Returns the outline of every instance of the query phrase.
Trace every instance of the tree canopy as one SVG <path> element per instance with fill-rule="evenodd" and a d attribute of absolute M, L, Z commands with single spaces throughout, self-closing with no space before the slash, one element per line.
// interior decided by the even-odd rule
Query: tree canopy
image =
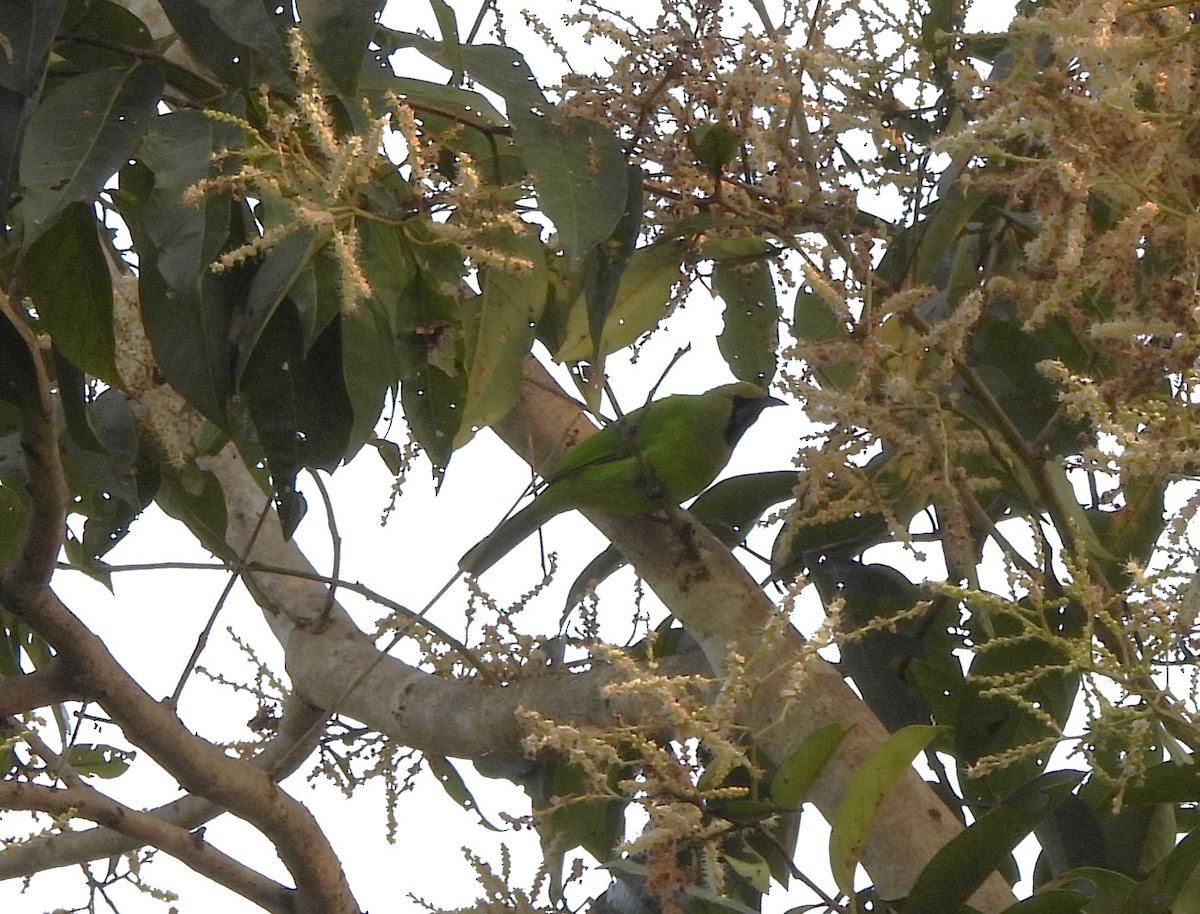
<path fill-rule="evenodd" d="M 83 863 L 93 901 L 160 851 L 272 913 L 337 914 L 361 909 L 324 824 L 280 782 L 305 770 L 345 788 L 383 781 L 395 830 L 419 766 L 433 773 L 453 802 L 474 810 L 466 769 L 521 786 L 530 800 L 508 820 L 537 828 L 546 862 L 532 886 L 479 860 L 480 910 L 573 910 L 582 902 L 577 857 L 607 870 L 594 911 L 761 911 L 769 887 L 802 884 L 812 910 L 1187 912 L 1199 899 L 1196 512 L 1199 506 L 1200 71 L 1194 3 L 1022 0 L 1010 25 L 980 32 L 965 1 L 670 2 L 626 12 L 586 1 L 560 19 L 524 18 L 542 49 L 518 48 L 507 4 L 429 2 L 427 32 L 377 1 L 0 0 L 0 812 L 0 880 Z M 607 435 L 652 510 L 632 516 L 618 497 L 577 500 L 611 546 L 596 557 L 563 541 L 511 606 L 488 591 L 491 572 L 454 581 L 424 608 L 426 572 L 398 556 L 387 593 L 343 576 L 337 505 L 323 481 L 382 458 L 394 490 L 371 493 L 390 520 L 442 540 L 437 514 L 406 511 L 414 488 L 450 482 L 466 453 L 493 434 L 540 475 L 602 426 L 639 407 L 620 390 L 656 391 L 691 359 L 637 358 L 704 307 L 720 309 L 720 378 L 752 383 L 804 411 L 807 431 L 758 443 L 763 472 L 725 475 L 683 510 L 663 498 L 662 460 L 628 420 Z M 283 668 L 212 679 L 259 709 L 234 746 L 196 721 L 180 694 L 210 648 L 204 630 L 173 693 L 138 673 L 139 632 L 100 635 L 57 583 L 74 572 L 120 590 L 113 551 L 155 508 L 195 540 L 265 621 Z M 225 814 L 242 820 L 267 839 L 287 874 L 205 838 L 204 824 Z M 813 876 L 807 827 L 817 813 L 830 824 L 827 875 Z M 139 788 L 150 760 L 184 791 L 172 802 Z M 299 544 L 307 530 L 325 531 L 333 560 L 320 570 Z M 1030 839 L 1037 855 L 1020 885 L 1013 850 Z M 815 599 L 825 621 L 802 632 L 796 607 Z M 471 543 L 445 537 L 446 569 Z"/>

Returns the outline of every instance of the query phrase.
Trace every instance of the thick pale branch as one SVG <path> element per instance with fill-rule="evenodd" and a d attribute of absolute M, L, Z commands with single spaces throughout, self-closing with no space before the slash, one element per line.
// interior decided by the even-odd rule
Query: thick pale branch
<path fill-rule="evenodd" d="M 33 838 L 0 851 L 0 880 L 22 877 L 51 869 L 119 855 L 142 846 L 142 841 L 120 832 L 100 827 L 83 831 L 73 831 Z M 285 707 L 278 733 L 264 749 L 250 760 L 251 764 L 269 773 L 274 780 L 281 780 L 294 772 L 315 747 L 321 733 L 320 724 L 326 716 L 323 712 L 293 697 Z M 145 813 L 168 825 L 190 831 L 226 812 L 226 808 L 204 797 L 187 796 Z"/>
<path fill-rule="evenodd" d="M 0 717 L 14 715 L 72 700 L 83 701 L 90 697 L 67 674 L 61 661 L 55 659 L 47 666 L 27 674 L 0 679 Z"/>
<path fill-rule="evenodd" d="M 135 840 L 135 846 L 151 845 L 171 855 L 198 873 L 228 888 L 271 912 L 290 914 L 295 911 L 295 892 L 251 869 L 205 842 L 203 836 L 167 823 L 150 813 L 140 812 L 115 801 L 83 783 L 61 789 L 31 784 L 0 781 L 0 807 L 44 812 L 59 816 L 75 814 Z"/>
<path fill-rule="evenodd" d="M 775 762 L 782 762 L 813 732 L 830 723 L 840 723 L 848 733 L 810 792 L 810 799 L 828 819 L 837 810 L 853 772 L 889 734 L 831 665 L 815 656 L 808 661 L 799 680 L 794 672 L 805 647 L 803 638 L 790 626 L 782 637 L 764 640 L 761 634 L 775 624 L 777 611 L 757 583 L 715 537 L 684 512 L 671 511 L 668 526 L 659 519 L 633 520 L 588 513 L 589 519 L 622 550 L 643 579 L 702 646 L 714 668 L 720 669 L 732 651 L 747 659 L 750 678 L 760 677 L 748 723 L 758 735 L 758 744 Z M 908 771 L 880 809 L 862 860 L 883 897 L 904 897 L 935 852 L 962 830 L 958 821 L 915 771 Z M 533 466 L 544 465 L 567 441 L 589 434 L 590 425 L 539 364 L 529 360 L 520 406 L 496 431 Z M 1011 890 L 996 873 L 971 900 L 980 911 L 1000 911 L 1014 902 Z"/>
<path fill-rule="evenodd" d="M 638 698 L 609 699 L 602 692 L 615 674 L 600 668 L 581 675 L 556 672 L 499 686 L 432 675 L 385 654 L 356 626 L 339 602 L 329 603 L 327 590 L 295 542 L 284 539 L 273 510 L 263 524 L 258 523 L 267 499 L 232 445 L 202 463 L 221 483 L 226 502 L 228 546 L 257 569 L 243 573 L 285 651 L 288 674 L 297 692 L 316 705 L 349 716 L 403 744 L 431 754 L 480 760 L 519 760 L 524 756 L 515 711 L 523 706 L 553 719 L 606 726 L 618 715 L 633 721 L 639 716 Z M 680 672 L 697 672 L 697 656 L 673 659 Z M 296 575 L 260 570 L 263 565 L 295 571 Z M 315 625 L 327 610 L 327 624 Z"/>

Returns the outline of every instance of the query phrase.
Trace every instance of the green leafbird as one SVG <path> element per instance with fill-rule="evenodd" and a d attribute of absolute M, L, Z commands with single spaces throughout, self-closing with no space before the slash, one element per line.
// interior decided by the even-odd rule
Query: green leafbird
<path fill-rule="evenodd" d="M 544 475 L 544 486 L 527 507 L 503 522 L 459 560 L 460 569 L 474 575 L 481 574 L 552 517 L 566 510 L 591 508 L 622 516 L 644 515 L 667 505 L 676 505 L 706 488 L 728 462 L 736 443 L 765 408 L 783 403 L 748 381 L 721 386 L 700 395 L 676 395 L 657 400 L 624 416 L 571 449 Z"/>

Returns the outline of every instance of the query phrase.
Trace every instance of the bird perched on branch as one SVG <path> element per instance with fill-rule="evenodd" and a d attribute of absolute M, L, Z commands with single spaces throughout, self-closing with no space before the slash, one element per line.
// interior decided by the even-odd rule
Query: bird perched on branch
<path fill-rule="evenodd" d="M 460 559 L 460 570 L 479 576 L 553 516 L 571 509 L 595 509 L 621 516 L 643 515 L 668 505 L 676 505 L 705 489 L 726 465 L 736 444 L 765 408 L 783 403 L 750 382 L 727 384 L 698 395 L 674 395 L 650 403 L 630 413 L 585 440 L 565 454 L 544 475 L 544 485 L 530 504 L 502 523 Z"/>

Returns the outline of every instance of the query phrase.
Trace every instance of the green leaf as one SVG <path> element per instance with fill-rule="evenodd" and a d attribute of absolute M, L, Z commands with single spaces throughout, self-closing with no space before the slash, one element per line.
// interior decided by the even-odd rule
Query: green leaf
<path fill-rule="evenodd" d="M 214 150 L 235 147 L 241 142 L 240 130 L 210 120 L 197 111 L 186 111 L 159 117 L 139 151 L 140 164 L 122 171 L 121 190 L 113 196 L 132 234 L 139 257 L 142 315 L 158 366 L 168 381 L 191 405 L 222 426 L 226 420 L 226 407 L 233 385 L 234 352 L 231 337 L 232 314 L 246 295 L 245 271 L 236 270 L 214 275 L 210 267 L 231 237 L 231 202 L 220 196 L 207 196 L 198 208 L 181 203 L 182 193 L 208 172 Z"/>
<path fill-rule="evenodd" d="M 619 295 L 621 279 L 639 237 L 644 211 L 644 202 L 642 190 L 642 173 L 639 166 L 632 165 L 628 167 L 629 177 L 625 210 L 611 237 L 588 253 L 584 268 L 583 288 L 587 311 L 589 335 L 593 341 L 602 339 L 604 325 Z M 598 350 L 591 355 L 595 365 L 601 375 L 602 358 Z"/>
<path fill-rule="evenodd" d="M 115 366 L 113 318 L 113 297 L 107 259 L 101 246 L 98 224 L 91 206 L 82 202 L 69 205 L 55 222 L 30 248 L 21 264 L 25 285 L 36 307 L 41 327 L 50 334 L 56 348 L 80 369 L 113 385 L 121 384 Z"/>
<path fill-rule="evenodd" d="M 594 347 L 587 328 L 588 318 L 586 303 L 582 298 L 572 307 L 564 335 L 565 341 L 554 357 L 557 362 L 573 362 L 591 358 L 595 349 L 602 355 L 607 355 L 633 343 L 643 334 L 653 329 L 667 314 L 672 288 L 679 279 L 679 271 L 683 250 L 678 242 L 663 242 L 634 250 L 622 277 L 615 302 L 607 317 L 599 347 Z"/>
<path fill-rule="evenodd" d="M 279 12 L 273 15 L 266 4 L 241 0 L 159 0 L 173 27 L 196 57 L 224 81 L 242 87 L 256 86 L 265 82 L 277 86 L 286 86 L 290 62 L 283 38 L 283 29 L 291 25 L 290 4 L 275 5 Z"/>
<path fill-rule="evenodd" d="M 430 771 L 451 799 L 466 811 L 475 813 L 479 819 L 479 824 L 492 831 L 504 830 L 494 825 L 483 816 L 469 788 L 453 764 L 445 757 L 430 755 L 425 755 L 424 759 Z"/>
<path fill-rule="evenodd" d="M 276 311 L 246 367 L 240 392 L 244 399 L 269 462 L 277 498 L 292 498 L 296 473 L 303 468 L 321 468 L 331 473 L 345 456 L 352 417 L 342 378 L 340 323 L 334 321 L 306 354 L 303 349 L 302 333 L 296 309 L 288 303 Z"/>
<path fill-rule="evenodd" d="M 84 776 L 94 776 L 106 779 L 116 778 L 125 773 L 137 753 L 106 745 L 94 744 L 78 744 L 69 748 L 66 753 L 66 760 L 75 771 Z"/>
<path fill-rule="evenodd" d="M 1125 910 L 1148 914 L 1167 912 L 1174 914 L 1189 914 L 1197 910 L 1198 891 L 1195 875 L 1200 866 L 1200 833 L 1193 832 L 1185 837 L 1147 879 L 1137 885 L 1127 900 Z"/>
<path fill-rule="evenodd" d="M 213 474 L 201 471 L 192 465 L 179 474 L 169 469 L 164 473 L 162 486 L 156 496 L 156 503 L 167 515 L 184 523 L 206 549 L 221 559 L 232 560 L 238 558 L 229 547 L 226 533 L 227 513 L 223 489 Z"/>
<path fill-rule="evenodd" d="M 297 10 L 306 45 L 324 74 L 342 99 L 351 105 L 358 106 L 357 85 L 364 57 L 368 52 L 368 45 L 374 35 L 378 15 L 383 5 L 383 0 L 297 0 Z"/>
<path fill-rule="evenodd" d="M 467 350 L 467 394 L 454 447 L 460 447 L 480 428 L 489 426 L 506 416 L 516 404 L 522 383 L 522 364 L 529 351 L 548 294 L 548 274 L 543 247 L 533 236 L 510 236 L 490 242 L 507 254 L 531 263 L 530 269 L 517 272 L 490 267 L 482 275 L 482 293 L 478 300 L 477 317 Z"/>
<path fill-rule="evenodd" d="M 720 351 L 734 377 L 767 387 L 777 371 L 780 311 L 769 265 L 765 260 L 757 260 L 749 263 L 719 262 L 713 268 L 713 290 L 725 301 L 724 328 L 717 340 Z"/>
<path fill-rule="evenodd" d="M 440 482 L 453 450 L 453 443 L 461 425 L 461 406 L 465 399 L 465 380 L 461 374 L 451 377 L 440 368 L 428 364 L 408 372 L 401 381 L 401 402 L 405 418 L 413 434 L 433 464 L 435 476 Z"/>
<path fill-rule="evenodd" d="M 9 403 L 21 410 L 36 408 L 39 401 L 39 389 L 37 367 L 24 337 L 13 324 L 8 314 L 0 311 L 0 403 Z"/>
<path fill-rule="evenodd" d="M 1085 892 L 1062 889 L 1053 889 L 1040 892 L 1005 909 L 1003 914 L 1073 914 L 1084 909 L 1090 898 Z"/>
<path fill-rule="evenodd" d="M 70 63 L 74 72 L 79 72 L 116 67 L 128 67 L 133 57 L 129 50 L 154 51 L 154 42 L 146 25 L 135 13 L 111 0 L 93 0 L 81 10 L 82 3 L 74 2 L 69 4 L 70 11 L 61 28 L 71 34 L 71 40 L 58 42 L 54 49 L 55 57 Z"/>
<path fill-rule="evenodd" d="M 79 547 L 72 560 L 99 573 L 102 579 L 107 579 L 107 571 L 94 565 L 124 537 L 133 521 L 152 500 L 160 483 L 158 463 L 142 450 L 127 398 L 121 391 L 109 388 L 86 406 L 86 420 L 102 450 L 89 449 L 73 435 L 65 437 L 64 466 L 69 484 L 76 497 L 72 504 L 72 511 L 85 517 L 82 539 L 76 545 L 69 539 L 67 547 L 70 555 L 75 545 Z"/>
<path fill-rule="evenodd" d="M 462 81 L 464 66 L 461 43 L 454 11 L 445 0 L 430 0 L 431 5 L 441 34 L 442 51 L 451 69 L 451 83 L 456 85 Z"/>
<path fill-rule="evenodd" d="M 1085 776 L 1085 772 L 1057 771 L 1041 776 L 1022 786 L 945 845 L 923 869 L 902 907 L 903 914 L 923 914 L 930 911 L 958 911 L 991 874 L 1005 862 L 1016 846 L 1064 801 Z"/>
<path fill-rule="evenodd" d="M 724 543 L 729 546 L 740 544 L 767 509 L 793 498 L 799 475 L 795 469 L 739 475 L 722 479 L 700 494 L 687 508 L 695 516 Z"/>
<path fill-rule="evenodd" d="M 58 86 L 44 97 L 30 120 L 20 155 L 19 172 L 25 195 L 20 207 L 25 232 L 24 243 L 27 248 L 53 223 L 55 217 L 73 202 L 92 202 L 105 182 L 125 164 L 155 115 L 155 109 L 162 87 L 162 73 L 154 66 L 140 64 L 128 70 L 112 69 L 84 73 Z"/>
<path fill-rule="evenodd" d="M 780 808 L 791 810 L 801 806 L 812 784 L 824 769 L 848 731 L 841 724 L 833 723 L 820 728 L 807 736 L 784 761 L 775 772 L 770 782 L 770 794 L 772 802 Z"/>
<path fill-rule="evenodd" d="M 939 681 L 960 681 L 960 663 L 953 651 L 959 645 L 948 637 L 945 630 L 958 619 L 934 618 L 935 604 L 931 604 L 922 617 L 902 619 L 886 626 L 849 637 L 841 644 L 840 670 L 850 677 L 872 711 L 891 732 L 910 724 L 930 723 L 932 711 L 913 675 L 919 669 L 940 674 Z M 851 634 L 882 619 L 892 619 L 913 609 L 916 604 L 930 595 L 892 567 L 832 556 L 810 566 L 810 576 L 827 607 L 837 600 L 843 600 L 842 618 L 845 630 Z"/>
<path fill-rule="evenodd" d="M 328 234 L 314 229 L 304 229 L 291 234 L 265 254 L 251 282 L 235 342 L 238 350 L 238 361 L 235 373 L 235 383 L 239 383 L 246 366 L 262 333 L 291 289 L 310 264 L 315 254 L 328 241 Z M 294 297 L 293 302 L 299 309 L 300 301 L 315 305 L 316 295 L 310 299 L 302 295 Z M 313 337 L 304 332 L 302 345 L 306 349 L 313 341 Z M 302 324 L 308 325 L 316 321 L 302 319 Z"/>
<path fill-rule="evenodd" d="M 467 69 L 475 79 L 499 93 L 506 101 L 509 120 L 526 165 L 535 178 L 539 207 L 555 225 L 560 244 L 571 261 L 579 260 L 611 235 L 626 208 L 628 178 L 624 150 L 610 131 L 594 120 L 558 117 L 520 54 L 510 48 L 493 45 L 459 46 Z"/>
<path fill-rule="evenodd" d="M 972 635 L 983 648 L 974 653 L 954 714 L 954 742 L 961 773 L 960 782 L 964 796 L 973 806 L 987 808 L 1042 772 L 1052 747 L 1043 749 L 1036 756 L 1019 759 L 1006 766 L 977 777 L 968 777 L 964 769 L 983 756 L 1056 736 L 1060 732 L 1015 703 L 1001 696 L 985 695 L 993 676 L 1002 680 L 1025 676 L 1032 670 L 1042 671 L 1023 691 L 1023 700 L 1034 703 L 1040 711 L 1064 727 L 1079 687 L 1079 675 L 1059 671 L 1068 660 L 1063 651 L 1043 641 L 1017 637 L 1027 630 L 1007 613 L 991 613 L 986 620 L 993 630 L 990 636 L 985 630 L 985 620 L 977 614 L 972 625 Z M 1070 616 L 1045 616 L 1024 604 L 1015 604 L 1010 612 L 1030 612 L 1034 625 L 1043 625 L 1068 634 L 1076 623 Z M 1009 639 L 998 645 L 988 645 L 990 638 Z"/>
<path fill-rule="evenodd" d="M 687 144 L 697 159 L 708 171 L 714 177 L 721 175 L 728 164 L 738 152 L 741 142 L 737 133 L 727 124 L 722 122 L 697 128 L 688 133 Z"/>
<path fill-rule="evenodd" d="M 24 0 L 0 0 L 0 19 L 5 46 L 0 49 L 0 87 L 22 96 L 34 97 L 40 87 L 48 53 L 52 45 L 66 6 L 66 0 L 41 0 L 35 3 Z"/>
<path fill-rule="evenodd" d="M 1084 908 L 1087 914 L 1127 914 L 1131 909 L 1126 906 L 1126 901 L 1137 884 L 1127 876 L 1105 869 L 1090 867 L 1081 867 L 1063 874 L 1055 883 L 1057 888 L 1080 892 L 1089 899 Z"/>
<path fill-rule="evenodd" d="M 807 286 L 801 286 L 796 298 L 793 315 L 793 329 L 799 339 L 815 342 L 846 339 L 849 335 L 844 322 L 823 298 Z"/>
<path fill-rule="evenodd" d="M 19 487 L 10 479 L 6 481 L 2 460 L 0 460 L 0 566 L 7 567 L 17 560 L 25 540 L 25 525 L 29 515 L 30 501 L 23 487 Z M 12 448 L 19 447 L 15 434 L 0 436 L 0 454 Z"/>
<path fill-rule="evenodd" d="M 864 850 L 869 830 L 884 799 L 903 775 L 908 771 L 915 756 L 945 729 L 929 726 L 911 726 L 894 733 L 871 753 L 851 776 L 841 801 L 831 821 L 830 856 L 831 871 L 839 888 L 847 894 L 852 894 L 855 870 Z"/>

